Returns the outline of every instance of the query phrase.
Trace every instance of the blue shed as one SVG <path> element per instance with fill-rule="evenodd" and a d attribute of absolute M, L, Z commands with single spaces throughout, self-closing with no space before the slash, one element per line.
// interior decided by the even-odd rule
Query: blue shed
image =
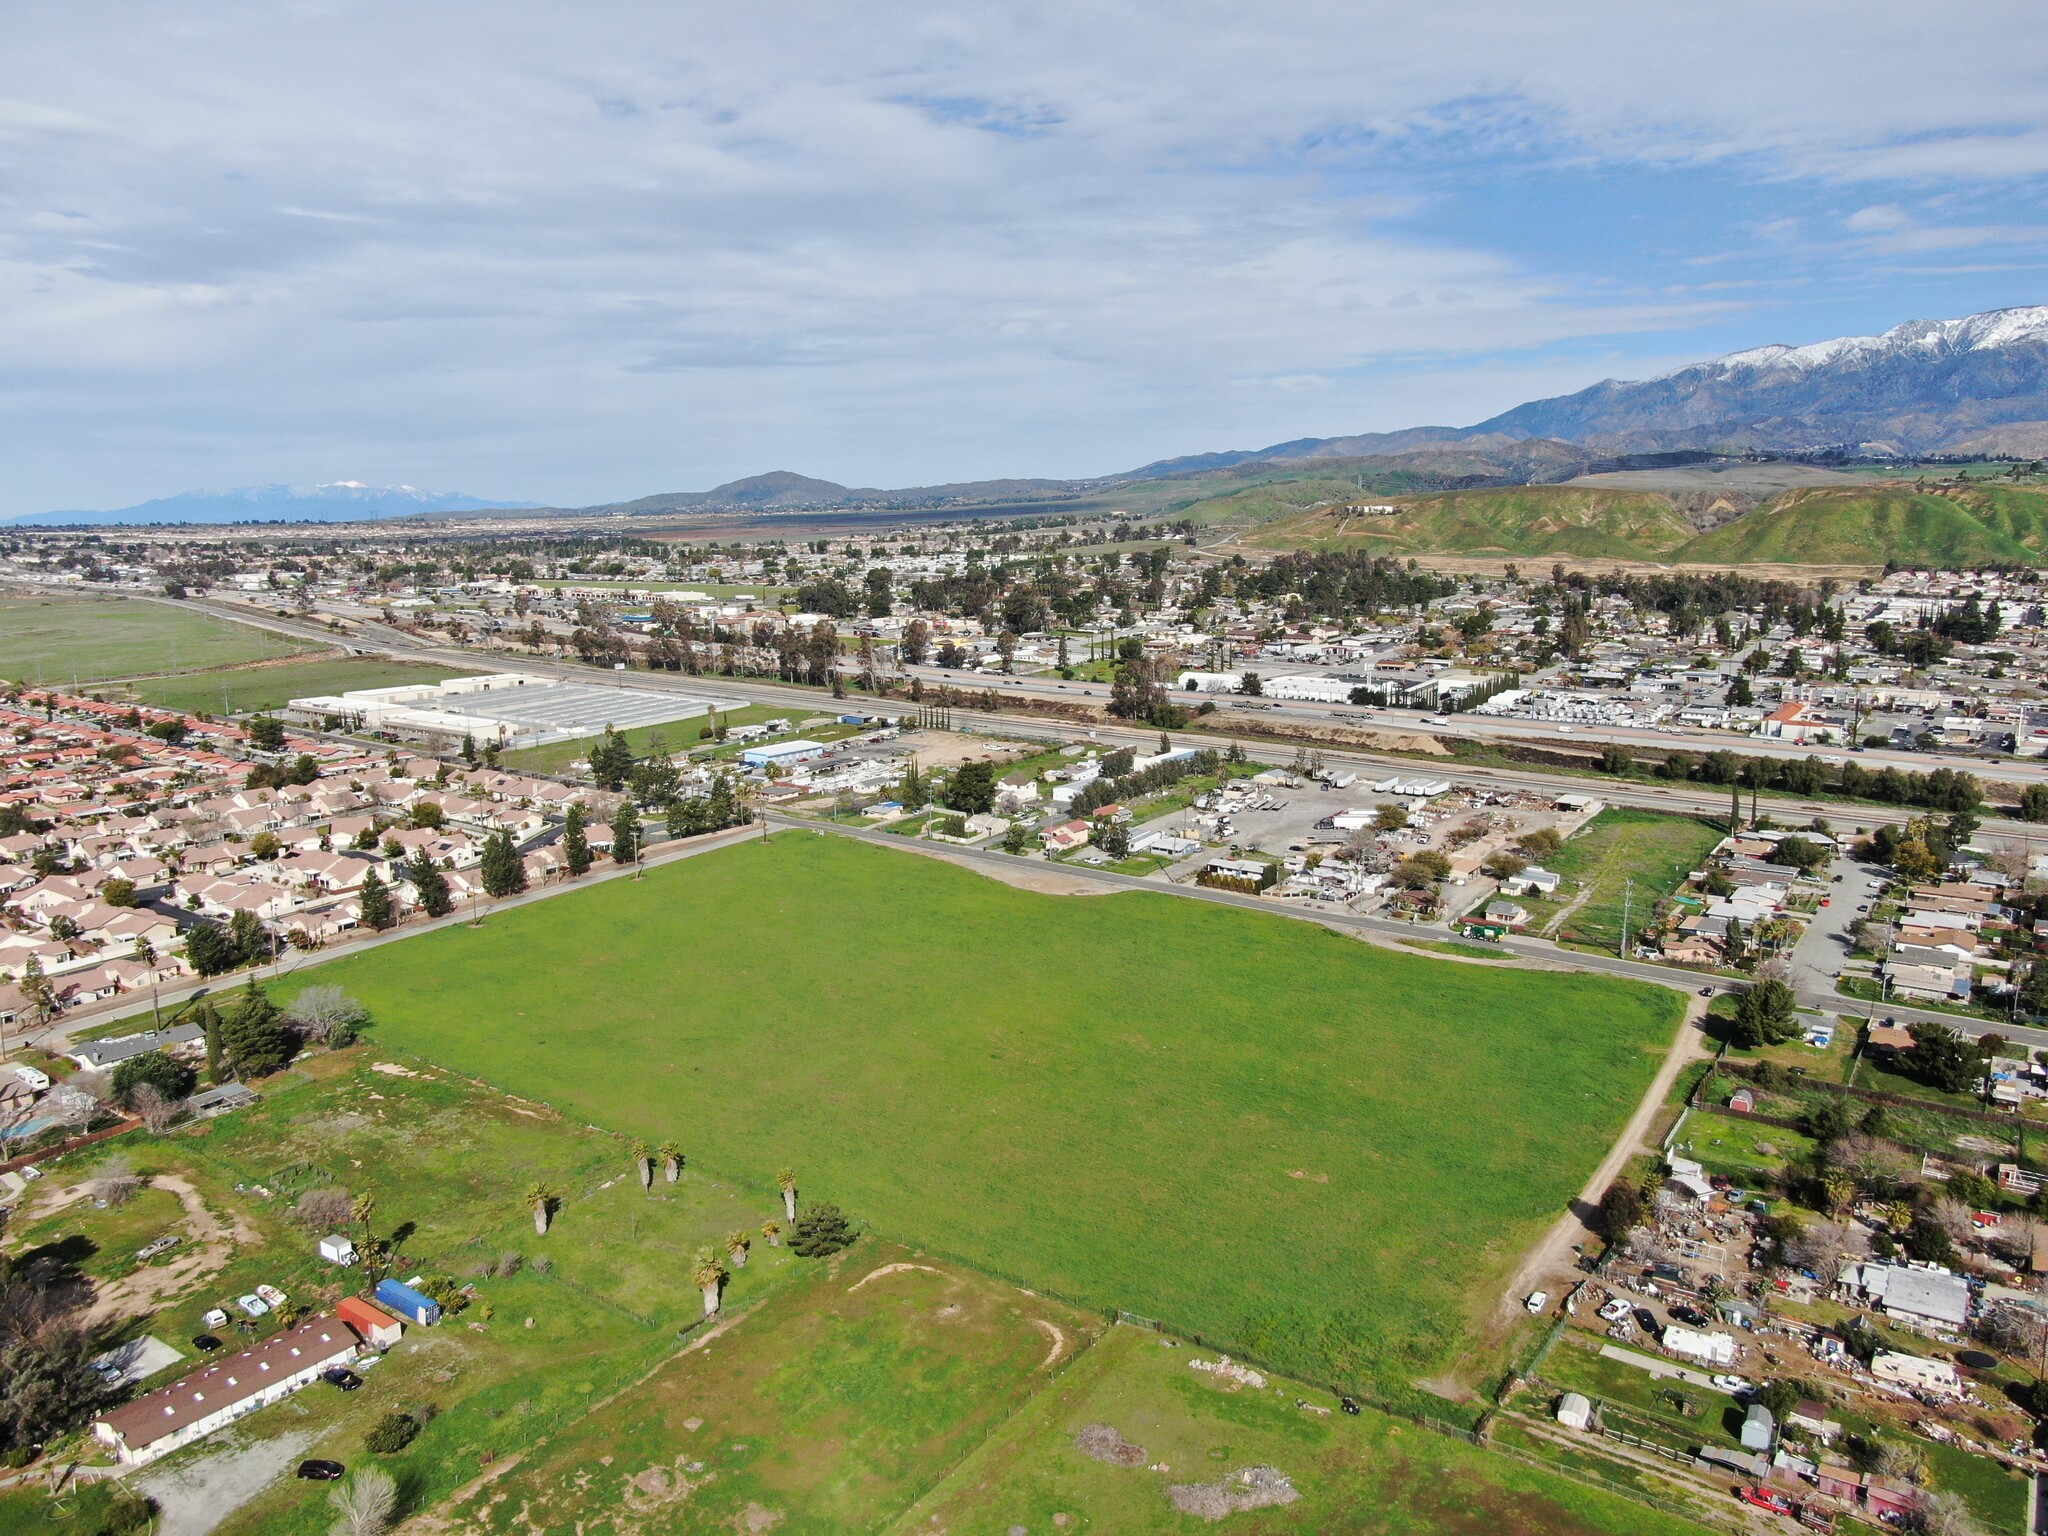
<path fill-rule="evenodd" d="M 376 1301 L 401 1316 L 424 1327 L 438 1322 L 441 1310 L 439 1304 L 429 1297 L 394 1278 L 384 1278 L 375 1288 L 374 1296 Z"/>

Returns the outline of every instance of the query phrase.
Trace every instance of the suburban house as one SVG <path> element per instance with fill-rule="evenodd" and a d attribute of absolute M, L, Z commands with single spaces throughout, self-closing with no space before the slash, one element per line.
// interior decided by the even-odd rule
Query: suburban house
<path fill-rule="evenodd" d="M 333 1316 L 316 1316 L 276 1335 L 247 1351 L 219 1362 L 97 1417 L 93 1426 L 96 1437 L 114 1451 L 123 1465 L 144 1465 L 204 1437 L 247 1414 L 296 1392 L 326 1369 L 353 1360 L 359 1347 L 356 1333 Z"/>

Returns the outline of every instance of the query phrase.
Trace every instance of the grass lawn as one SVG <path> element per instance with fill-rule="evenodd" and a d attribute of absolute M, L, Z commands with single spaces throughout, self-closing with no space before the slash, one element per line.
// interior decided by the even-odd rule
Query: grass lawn
<path fill-rule="evenodd" d="M 201 674 L 154 678 L 137 683 L 128 690 L 140 702 L 190 712 L 222 713 L 224 698 L 228 712 L 279 709 L 292 698 L 436 682 L 467 673 L 432 665 L 367 658 L 337 657 L 217 670 Z"/>
<path fill-rule="evenodd" d="M 807 1273 L 710 1345 L 679 1355 L 646 1380 L 566 1429 L 455 1512 L 462 1529 L 525 1533 L 643 1529 L 677 1533 L 775 1530 L 781 1536 L 875 1530 L 900 1513 L 1090 1345 L 1103 1322 L 951 1265 L 870 1239 Z"/>
<path fill-rule="evenodd" d="M 109 678 L 226 666 L 302 652 L 307 646 L 278 635 L 160 603 L 99 597 L 61 598 L 0 599 L 0 677 L 32 685 L 84 685 Z"/>
<path fill-rule="evenodd" d="M 378 1017 L 377 1039 L 547 1101 L 571 1117 L 650 1137 L 684 1133 L 700 1166 L 764 1193 L 783 1164 L 799 1169 L 806 1194 L 837 1200 L 889 1237 L 962 1255 L 986 1270 L 1093 1307 L 1136 1310 L 1309 1375 L 1395 1387 L 1453 1356 L 1520 1252 L 1572 1197 L 1630 1112 L 1674 1035 L 1680 1000 L 1663 989 L 1584 976 L 1464 967 L 1386 951 L 1289 919 L 1140 893 L 1077 900 L 1024 892 L 944 863 L 849 840 L 797 833 L 751 843 L 321 967 L 318 979 L 350 988 Z"/>
<path fill-rule="evenodd" d="M 1798 1132 L 1742 1119 L 1738 1116 L 1696 1111 L 1686 1122 L 1679 1142 L 1684 1151 L 1712 1172 L 1734 1177 L 1749 1177 L 1782 1169 L 1791 1161 L 1808 1161 L 1816 1145 L 1812 1139 Z"/>
<path fill-rule="evenodd" d="M 1241 1469 L 1264 1464 L 1287 1476 L 1300 1496 L 1296 1503 L 1229 1514 L 1225 1528 L 1239 1536 L 1367 1531 L 1379 1536 L 1621 1536 L 1700 1536 L 1703 1527 L 1371 1410 L 1355 1418 L 1337 1413 L 1328 1394 L 1290 1382 L 1234 1389 L 1190 1368 L 1190 1359 L 1215 1357 L 1186 1347 L 1168 1348 L 1148 1331 L 1116 1327 L 977 1454 L 890 1528 L 898 1536 L 946 1530 L 964 1536 L 997 1536 L 1006 1531 L 1190 1532 L 1207 1528 L 1204 1518 L 1176 1510 L 1169 1488 L 1222 1482 Z M 1079 1450 L 1075 1437 L 1089 1425 L 1107 1425 L 1144 1453 L 1136 1467 L 1098 1460 Z"/>
<path fill-rule="evenodd" d="M 1570 881 L 1575 896 L 1591 888 L 1589 897 L 1563 921 L 1558 938 L 1613 953 L 1620 945 L 1627 881 L 1634 879 L 1627 903 L 1632 936 L 1641 931 L 1658 899 L 1669 895 L 1689 872 L 1696 869 L 1722 835 L 1716 828 L 1691 818 L 1612 807 L 1600 813 L 1586 828 L 1569 840 L 1546 865 Z"/>
<path fill-rule="evenodd" d="M 1511 951 L 1455 941 L 1412 938 L 1404 938 L 1400 942 L 1410 948 L 1462 958 L 1494 961 L 1513 960 L 1517 958 Z"/>

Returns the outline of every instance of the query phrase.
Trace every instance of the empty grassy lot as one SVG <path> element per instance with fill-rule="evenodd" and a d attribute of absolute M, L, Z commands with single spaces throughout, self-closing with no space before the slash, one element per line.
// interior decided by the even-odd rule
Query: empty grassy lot
<path fill-rule="evenodd" d="M 190 712 L 222 713 L 224 701 L 227 712 L 279 709 L 292 698 L 435 682 L 466 674 L 458 669 L 372 658 L 332 657 L 221 669 L 201 674 L 154 678 L 135 683 L 129 691 L 140 702 Z"/>
<path fill-rule="evenodd" d="M 1609 807 L 1545 864 L 1570 881 L 1566 902 L 1591 889 L 1585 901 L 1564 918 L 1557 935 L 1561 940 L 1614 953 L 1620 945 L 1628 880 L 1635 882 L 1627 902 L 1631 936 L 1641 931 L 1658 899 L 1669 895 L 1723 835 L 1718 828 L 1692 818 Z"/>
<path fill-rule="evenodd" d="M 1703 1536 L 1704 1527 L 1370 1410 L 1355 1418 L 1336 1413 L 1330 1396 L 1288 1381 L 1236 1388 L 1190 1368 L 1189 1359 L 1215 1356 L 1184 1348 L 1166 1348 L 1149 1332 L 1116 1327 L 977 1454 L 890 1529 L 899 1536 L 944 1530 L 963 1536 L 997 1536 L 1012 1529 L 1182 1533 L 1209 1528 L 1206 1519 L 1174 1508 L 1170 1487 L 1225 1483 L 1239 1470 L 1266 1465 L 1287 1476 L 1299 1498 L 1291 1503 L 1229 1514 L 1225 1528 L 1240 1536 L 1359 1531 L 1388 1536 Z M 1089 1425 L 1107 1425 L 1145 1454 L 1135 1467 L 1097 1460 L 1077 1447 L 1077 1434 Z"/>
<path fill-rule="evenodd" d="M 109 678 L 226 666 L 299 653 L 307 647 L 282 636 L 160 603 L 105 597 L 54 598 L 0 599 L 0 677 L 31 685 L 83 685 Z"/>
<path fill-rule="evenodd" d="M 453 1512 L 462 1529 L 519 1533 L 776 1531 L 778 1536 L 823 1536 L 878 1529 L 912 1503 L 1089 1346 L 1104 1324 L 1061 1305 L 898 1247 L 869 1240 L 826 1264 L 807 1265 L 802 1279 L 707 1346 L 678 1356 L 642 1383 L 555 1435 L 512 1472 L 480 1489 Z"/>
<path fill-rule="evenodd" d="M 623 734 L 636 757 L 647 757 L 655 748 L 658 737 L 660 748 L 670 755 L 712 746 L 700 734 L 710 721 L 706 715 L 645 726 L 628 728 Z M 584 758 L 601 737 L 593 736 L 505 752 L 500 759 L 506 767 L 535 773 L 565 774 L 571 764 Z M 743 705 L 717 711 L 718 719 L 727 726 L 754 724 L 780 718 L 795 720 L 806 717 L 809 712 L 768 705 Z"/>
<path fill-rule="evenodd" d="M 605 1126 L 656 1137 L 681 1130 L 699 1166 L 764 1192 L 782 1164 L 890 1237 L 956 1253 L 990 1271 L 1090 1306 L 1136 1310 L 1311 1375 L 1396 1388 L 1454 1354 L 1519 1253 L 1574 1194 L 1631 1111 L 1675 1032 L 1680 1000 L 1662 989 L 1575 975 L 1495 970 L 1391 953 L 1294 920 L 1140 893 L 1078 901 L 1020 891 L 934 860 L 819 835 L 783 834 L 334 963 L 317 974 L 356 992 L 379 1018 L 378 1037 Z"/>

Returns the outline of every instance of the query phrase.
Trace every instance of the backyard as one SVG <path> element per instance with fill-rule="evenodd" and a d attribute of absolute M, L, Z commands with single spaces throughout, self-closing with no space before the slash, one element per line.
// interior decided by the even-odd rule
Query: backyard
<path fill-rule="evenodd" d="M 1717 828 L 1691 818 L 1609 807 L 1546 861 L 1546 866 L 1565 878 L 1566 886 L 1555 905 L 1544 904 L 1548 910 L 1565 912 L 1555 934 L 1563 943 L 1615 953 L 1620 949 L 1625 915 L 1631 938 L 1643 931 L 1658 900 L 1670 895 L 1690 872 L 1697 869 L 1723 835 Z"/>
<path fill-rule="evenodd" d="M 1575 1193 L 1635 1104 L 1675 1034 L 1679 1001 L 1665 990 L 1584 976 L 1501 971 L 1397 954 L 1286 919 L 1135 893 L 1078 902 L 1015 889 L 913 854 L 816 835 L 784 834 L 322 967 L 318 976 L 360 995 L 379 1020 L 378 1039 L 547 1102 L 570 1117 L 652 1137 L 685 1128 L 695 1165 L 762 1192 L 785 1163 L 889 1237 L 959 1254 L 984 1269 L 1094 1308 L 1125 1306 L 1313 1376 L 1398 1390 L 1456 1354 L 1519 1254 Z"/>

